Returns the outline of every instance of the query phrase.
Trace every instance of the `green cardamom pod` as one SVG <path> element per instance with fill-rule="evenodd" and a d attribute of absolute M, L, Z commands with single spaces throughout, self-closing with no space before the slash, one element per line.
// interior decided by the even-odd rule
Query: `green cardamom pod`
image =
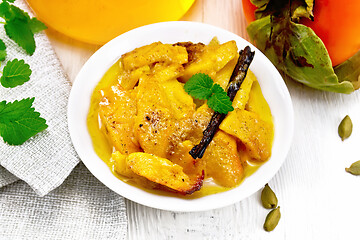
<path fill-rule="evenodd" d="M 339 125 L 338 129 L 338 133 L 340 137 L 342 140 L 343 141 L 351 135 L 353 126 L 352 122 L 349 116 L 347 115 L 346 115 Z"/>
<path fill-rule="evenodd" d="M 275 194 L 269 186 L 267 183 L 262 191 L 261 195 L 261 199 L 263 207 L 267 209 L 271 209 L 277 207 L 278 201 L 278 200 Z"/>
<path fill-rule="evenodd" d="M 360 161 L 356 161 L 358 162 L 354 162 L 349 168 L 345 168 L 346 171 L 354 175 L 360 175 Z"/>
<path fill-rule="evenodd" d="M 273 230 L 274 230 L 278 223 L 280 219 L 281 215 L 280 210 L 280 206 L 270 211 L 267 216 L 265 220 L 264 227 L 263 225 L 264 230 L 269 232 Z"/>

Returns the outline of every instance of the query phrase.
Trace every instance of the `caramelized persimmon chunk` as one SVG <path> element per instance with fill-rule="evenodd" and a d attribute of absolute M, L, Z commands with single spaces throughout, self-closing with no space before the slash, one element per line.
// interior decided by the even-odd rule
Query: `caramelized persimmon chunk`
<path fill-rule="evenodd" d="M 125 70 L 132 70 L 146 65 L 150 65 L 154 63 L 164 62 L 165 63 L 172 63 L 183 64 L 188 62 L 188 55 L 185 47 L 179 46 L 174 46 L 170 44 L 163 44 L 160 42 L 156 42 L 149 45 L 143 46 L 123 55 L 122 58 L 122 62 Z"/>
<path fill-rule="evenodd" d="M 219 130 L 215 135 L 212 141 L 209 145 L 202 159 L 205 163 L 206 167 L 206 175 L 213 178 L 216 183 L 222 186 L 227 187 L 234 187 L 240 183 L 244 176 L 244 172 L 243 167 L 240 160 L 237 149 L 237 144 L 236 139 L 232 136 Z"/>
<path fill-rule="evenodd" d="M 136 114 L 136 103 L 132 96 L 131 92 L 123 89 L 119 84 L 102 90 L 104 96 L 99 104 L 99 115 L 104 128 L 109 140 L 115 148 L 123 154 L 127 154 L 140 151 L 139 145 L 134 135 L 133 131 L 134 125 L 134 119 L 127 116 Z"/>
<path fill-rule="evenodd" d="M 197 176 L 196 178 L 192 178 L 185 174 L 182 167 L 178 165 L 171 162 L 170 160 L 146 153 L 139 152 L 137 153 L 133 153 L 127 156 L 115 156 L 119 161 L 118 165 L 119 173 L 123 173 L 124 175 L 133 177 L 132 173 L 129 173 L 129 169 L 135 174 L 139 176 L 144 177 L 152 182 L 160 184 L 170 189 L 183 194 L 190 194 L 201 189 L 204 177 L 204 172 L 202 171 L 201 175 Z"/>
<path fill-rule="evenodd" d="M 273 128 L 272 124 L 262 120 L 256 113 L 250 112 L 245 110 L 235 109 L 234 111 L 229 113 L 220 126 L 220 129 L 227 133 L 236 137 L 246 146 L 246 150 L 249 151 L 249 155 L 254 159 L 260 161 L 266 161 L 270 157 L 271 153 L 272 142 L 273 136 Z"/>

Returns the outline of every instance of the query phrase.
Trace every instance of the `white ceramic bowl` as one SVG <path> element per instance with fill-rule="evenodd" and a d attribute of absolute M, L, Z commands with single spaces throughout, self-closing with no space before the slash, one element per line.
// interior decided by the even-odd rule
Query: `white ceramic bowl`
<path fill-rule="evenodd" d="M 285 159 L 292 140 L 293 130 L 293 110 L 290 96 L 281 76 L 272 64 L 261 52 L 248 42 L 240 37 L 230 32 L 210 25 L 193 22 L 165 22 L 144 26 L 130 31 L 119 36 L 106 44 L 101 48 L 88 60 L 79 73 L 73 85 L 68 104 L 68 121 L 70 133 L 75 149 L 86 166 L 96 178 L 112 190 L 128 199 L 147 206 L 160 209 L 175 211 L 183 211 L 187 212 L 208 210 L 223 207 L 238 202 L 254 193 L 264 186 L 277 172 Z M 86 120 L 90 104 L 90 98 L 94 88 L 107 70 L 124 54 L 138 47 L 158 41 L 165 43 L 173 43 L 185 41 L 208 43 L 216 35 L 221 43 L 231 40 L 235 40 L 239 49 L 249 45 L 256 53 L 250 68 L 257 77 L 264 95 L 271 109 L 274 119 L 275 133 L 271 158 L 265 163 L 253 174 L 245 180 L 240 186 L 228 191 L 195 199 L 187 199 L 153 194 L 127 184 L 115 177 L 105 163 L 98 157 L 93 148 L 92 143 L 87 127 Z"/>

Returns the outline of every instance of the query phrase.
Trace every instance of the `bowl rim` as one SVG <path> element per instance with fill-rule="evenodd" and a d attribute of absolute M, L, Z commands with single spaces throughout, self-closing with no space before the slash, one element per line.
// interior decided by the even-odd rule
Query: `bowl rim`
<path fill-rule="evenodd" d="M 166 210 L 180 212 L 194 212 L 220 208 L 236 203 L 248 197 L 263 187 L 278 171 L 285 160 L 291 145 L 294 129 L 294 112 L 289 92 L 281 76 L 277 70 L 261 51 L 239 36 L 224 29 L 203 23 L 184 21 L 173 21 L 171 22 L 164 22 L 147 25 L 137 28 L 120 35 L 107 43 L 95 52 L 84 65 L 78 74 L 73 84 L 68 101 L 68 126 L 71 139 L 75 149 L 83 163 L 96 178 L 110 189 L 128 199 L 146 206 Z M 214 35 L 222 42 L 235 39 L 239 49 L 249 45 L 256 53 L 250 68 L 257 77 L 264 96 L 268 103 L 273 114 L 275 133 L 272 150 L 272 156 L 253 174 L 245 179 L 239 186 L 224 192 L 214 194 L 194 199 L 186 199 L 169 196 L 157 195 L 125 183 L 114 176 L 106 164 L 95 153 L 87 127 L 86 120 L 90 104 L 90 97 L 95 87 L 105 73 L 119 58 L 123 54 L 141 46 L 151 43 L 156 39 L 164 43 L 172 43 L 184 41 L 201 42 L 208 43 Z"/>

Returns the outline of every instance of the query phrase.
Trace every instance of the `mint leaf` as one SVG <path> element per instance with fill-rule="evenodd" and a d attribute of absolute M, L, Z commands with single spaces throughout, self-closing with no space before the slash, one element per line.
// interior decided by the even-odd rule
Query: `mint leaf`
<path fill-rule="evenodd" d="M 214 94 L 209 98 L 207 102 L 208 106 L 216 112 L 223 113 L 221 114 L 226 114 L 229 112 L 234 110 L 233 106 L 232 108 L 232 103 L 224 90 L 221 92 L 219 92 Z"/>
<path fill-rule="evenodd" d="M 212 109 L 217 112 L 221 113 L 226 114 L 230 111 L 233 111 L 232 103 L 223 88 L 219 84 L 215 84 L 211 77 L 206 74 L 201 73 L 197 73 L 192 76 L 186 83 L 184 86 L 185 91 L 194 98 L 198 99 L 207 100 L 207 105 Z"/>
<path fill-rule="evenodd" d="M 6 50 L 6 46 L 2 40 L 0 38 L 0 61 L 6 60 L 5 59 L 7 55 Z"/>
<path fill-rule="evenodd" d="M 10 4 L 9 4 L 6 2 L 2 2 L 0 5 L 0 17 L 6 20 L 7 19 L 9 19 L 11 17 Z"/>
<path fill-rule="evenodd" d="M 5 23 L 4 27 L 5 27 L 6 34 L 28 53 L 30 55 L 34 54 L 35 49 L 35 45 L 34 34 L 39 32 L 47 28 L 43 23 L 36 18 L 31 18 L 26 12 L 19 8 L 15 6 L 8 3 L 13 1 L 3 1 L 0 5 L 0 17 L 5 19 Z"/>
<path fill-rule="evenodd" d="M 217 83 L 213 85 L 211 89 L 213 91 L 211 92 L 215 94 L 218 93 L 223 93 L 227 94 L 226 93 L 222 87 L 218 84 Z"/>
<path fill-rule="evenodd" d="M 15 59 L 12 61 L 8 61 L 6 65 L 3 70 L 3 74 L 1 78 L 0 79 L 1 85 L 7 88 L 12 88 L 21 85 L 29 80 L 32 72 L 29 65 L 24 62 L 26 61 L 22 60 Z"/>
<path fill-rule="evenodd" d="M 207 75 L 203 73 L 198 73 L 196 74 L 195 74 L 188 80 L 184 86 L 185 91 L 190 95 L 197 99 L 205 100 L 209 98 L 211 96 L 212 92 L 213 81 L 210 76 Z"/>
<path fill-rule="evenodd" d="M 31 30 L 33 34 L 37 33 L 43 30 L 47 29 L 46 25 L 40 21 L 36 18 L 32 18 L 31 20 L 30 18 L 29 25 Z"/>
<path fill-rule="evenodd" d="M 21 47 L 30 55 L 34 54 L 35 48 L 35 43 L 34 36 L 27 21 L 26 21 L 22 19 L 16 18 L 14 19 L 6 22 L 4 27 L 5 27 L 6 34 L 13 40 Z"/>
<path fill-rule="evenodd" d="M 0 17 L 4 18 L 6 22 L 7 21 L 10 21 L 16 18 L 24 20 L 27 22 L 30 20 L 30 16 L 25 12 L 19 8 L 13 5 L 11 5 L 7 2 L 2 2 L 0 5 Z"/>
<path fill-rule="evenodd" d="M 10 5 L 11 19 L 6 19 L 6 21 L 10 20 L 15 19 L 15 18 L 24 20 L 28 22 L 29 20 L 30 22 L 30 16 L 26 12 L 19 8 L 13 5 Z"/>
<path fill-rule="evenodd" d="M 32 105 L 35 98 L 28 98 L 17 102 L 17 100 L 12 103 L 8 103 L 5 101 L 0 102 L 0 135 L 7 144 L 14 145 L 20 145 L 22 144 L 31 137 L 44 130 L 48 127 L 46 124 L 46 120 L 40 117 L 40 113 L 36 112 Z"/>

